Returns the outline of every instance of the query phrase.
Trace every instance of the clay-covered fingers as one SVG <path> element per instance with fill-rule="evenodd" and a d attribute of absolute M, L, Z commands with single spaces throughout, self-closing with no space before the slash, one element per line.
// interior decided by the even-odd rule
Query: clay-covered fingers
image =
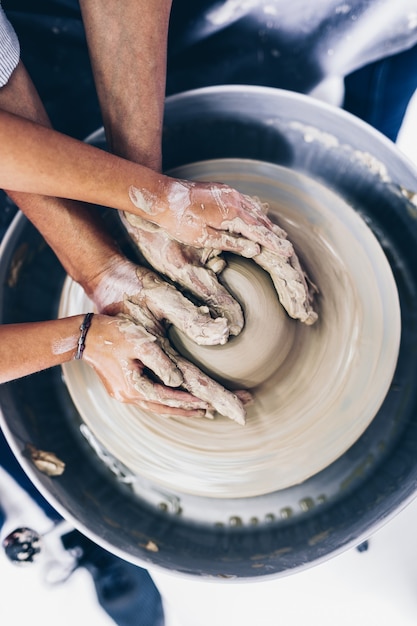
<path fill-rule="evenodd" d="M 102 316 L 95 316 L 92 331 L 88 331 L 93 337 L 85 357 L 97 370 L 103 370 L 103 377 L 108 371 L 111 385 L 111 373 L 114 377 L 122 372 L 126 381 L 133 377 L 137 378 L 139 373 L 146 368 L 167 387 L 179 387 L 184 380 L 181 371 L 173 360 L 157 341 L 157 334 L 152 330 L 157 330 L 157 326 L 147 328 L 125 315 L 119 315 L 114 317 Z M 96 327 L 99 322 L 101 327 L 100 334 L 96 335 Z M 148 397 L 147 399 L 153 400 L 156 398 Z M 113 395 L 117 394 L 116 388 Z M 122 390 L 119 395 L 124 395 Z"/>
<path fill-rule="evenodd" d="M 225 220 L 223 223 L 228 232 L 241 236 L 236 238 L 238 246 L 244 246 L 244 241 L 246 240 L 272 251 L 286 258 L 293 254 L 293 247 L 291 243 L 287 238 L 287 233 L 282 229 L 271 221 L 267 216 L 267 205 L 263 203 L 257 198 L 241 194 L 241 206 L 242 214 L 235 217 L 229 221 Z M 254 257 L 254 254 L 249 254 L 248 258 Z M 260 251 L 259 247 L 255 254 Z"/>
<path fill-rule="evenodd" d="M 190 411 L 199 411 L 199 417 L 204 410 L 204 417 L 211 417 L 216 412 L 240 424 L 245 424 L 246 406 L 251 398 L 250 392 L 244 391 L 234 393 L 228 390 L 205 374 L 196 366 L 177 353 L 156 320 L 154 320 L 147 310 L 139 308 L 134 303 L 127 303 L 129 310 L 135 313 L 142 327 L 154 338 L 154 342 L 178 369 L 182 378 L 181 385 L 176 389 L 169 389 L 144 376 L 142 370 L 136 366 L 135 373 L 131 373 L 131 379 L 136 390 L 146 397 L 146 401 L 159 403 L 179 409 Z M 151 370 L 156 373 L 151 364 Z M 163 414 L 169 414 L 168 410 Z"/>
<path fill-rule="evenodd" d="M 146 310 L 136 311 L 141 323 L 134 321 L 126 315 L 111 316 L 98 315 L 94 316 L 84 354 L 85 361 L 94 368 L 110 395 L 119 401 L 133 404 L 162 415 L 174 416 L 205 417 L 212 418 L 216 412 L 241 424 L 245 424 L 245 407 L 249 397 L 247 392 L 240 394 L 228 391 L 178 354 L 171 345 L 159 324 Z"/>
<path fill-rule="evenodd" d="M 156 340 L 156 336 L 137 324 L 132 320 L 126 319 L 120 322 L 121 336 L 121 340 L 125 341 L 128 334 L 127 339 L 130 345 L 130 360 L 134 359 L 150 371 L 167 386 L 172 387 L 179 387 L 183 381 L 181 372 L 173 360 L 169 357 Z M 136 367 L 131 370 L 131 375 L 138 379 L 138 372 L 140 368 Z M 147 396 L 147 400 L 156 399 L 151 396 Z M 151 391 L 150 387 L 146 387 L 147 391 Z"/>
<path fill-rule="evenodd" d="M 301 266 L 299 259 L 291 243 L 291 255 L 282 254 L 282 250 L 278 252 L 274 252 L 268 247 L 261 246 L 260 253 L 252 258 L 257 264 L 270 274 L 280 301 L 291 318 L 298 319 L 309 326 L 319 318 L 313 307 L 314 297 L 318 290 Z M 251 203 L 254 211 L 266 215 L 268 211 L 268 205 L 257 198 L 246 196 L 247 203 Z M 268 231 L 272 231 L 279 240 L 286 241 L 287 233 L 278 225 L 269 221 Z"/>
<path fill-rule="evenodd" d="M 235 202 L 238 206 L 227 212 L 218 226 L 206 224 L 204 241 L 206 247 L 212 247 L 242 255 L 250 259 L 260 252 L 260 248 L 263 247 L 286 258 L 292 255 L 293 248 L 284 231 L 272 223 L 258 205 L 258 201 L 247 196 L 241 196 L 241 202 Z"/>
<path fill-rule="evenodd" d="M 237 253 L 250 258 L 259 253 L 261 246 L 285 257 L 289 257 L 293 252 L 292 244 L 287 240 L 285 232 L 277 229 L 268 217 L 263 203 L 258 199 L 241 193 L 227 185 L 212 183 L 190 183 L 190 207 L 182 212 L 181 217 L 184 222 L 182 230 L 177 229 L 177 236 L 173 233 L 174 237 L 179 239 L 190 234 L 200 228 L 199 238 L 195 232 L 193 245 L 204 247 L 215 247 L 221 250 Z"/>
<path fill-rule="evenodd" d="M 176 389 L 168 388 L 156 382 L 147 376 L 138 368 L 132 362 L 131 367 L 131 383 L 133 387 L 132 398 L 135 404 L 145 409 L 161 415 L 174 416 L 197 417 L 206 417 L 209 409 L 209 404 L 199 398 L 194 397 L 188 392 L 182 389 Z"/>
<path fill-rule="evenodd" d="M 226 342 L 229 335 L 237 335 L 243 327 L 244 322 L 242 310 L 239 304 L 218 280 L 217 276 L 211 269 L 189 263 L 180 267 L 171 268 L 166 275 L 183 289 L 190 293 L 200 302 L 205 305 L 197 307 L 184 297 L 186 305 L 179 304 L 178 308 L 173 310 L 167 319 L 178 328 L 182 328 L 198 345 L 207 345 L 222 344 Z M 163 307 L 163 295 L 162 290 L 158 292 L 152 292 L 152 300 L 156 305 L 159 301 L 159 306 Z M 215 315 L 214 320 L 210 315 L 210 311 Z M 175 245 L 180 245 L 175 242 L 171 242 Z"/>
<path fill-rule="evenodd" d="M 246 419 L 246 411 L 245 407 L 251 400 L 251 396 L 249 392 L 245 391 L 235 393 L 226 389 L 220 384 L 209 377 L 196 366 L 178 354 L 165 339 L 164 342 L 164 348 L 171 357 L 175 361 L 183 376 L 183 380 L 182 387 L 190 393 L 201 400 L 207 402 L 208 406 L 207 416 L 210 417 L 212 413 L 217 413 L 244 426 Z"/>
<path fill-rule="evenodd" d="M 317 291 L 316 286 L 309 280 L 301 266 L 297 255 L 294 253 L 287 259 L 266 249 L 262 249 L 262 251 L 252 259 L 269 274 L 273 282 L 280 301 L 290 317 L 297 319 L 308 325 L 312 324 L 319 318 L 313 307 L 314 295 Z"/>
<path fill-rule="evenodd" d="M 252 396 L 248 390 L 241 390 L 234 392 L 230 391 L 201 371 L 198 367 L 181 356 L 176 351 L 165 337 L 161 337 L 160 342 L 166 352 L 176 364 L 183 376 L 182 388 L 186 390 L 191 394 L 193 398 L 198 398 L 203 402 L 207 403 L 206 417 L 211 418 L 217 413 L 243 426 L 246 421 L 246 406 L 252 402 Z"/>
<path fill-rule="evenodd" d="M 287 233 L 278 225 L 270 221 L 267 216 L 268 206 L 257 198 L 244 195 L 242 199 L 242 206 L 246 212 L 247 216 L 251 216 L 256 222 L 251 224 L 249 218 L 242 221 L 236 217 L 228 226 L 230 231 L 239 233 L 260 244 L 258 253 L 252 257 L 257 264 L 270 274 L 281 303 L 291 317 L 309 325 L 313 324 L 319 317 L 313 307 L 314 295 L 317 291 L 316 287 L 309 279 L 301 266 L 292 244 L 287 238 Z M 211 241 L 214 246 L 215 241 Z"/>
<path fill-rule="evenodd" d="M 203 345 L 218 345 L 226 342 L 230 332 L 228 320 L 224 317 L 212 316 L 207 306 L 198 306 L 188 299 L 173 285 L 148 268 L 138 266 L 125 258 L 116 259 L 103 274 L 91 296 L 97 308 L 101 313 L 115 315 L 128 312 L 133 318 L 137 319 L 135 311 L 129 311 L 126 303 L 131 302 L 137 305 L 139 309 L 144 311 L 148 310 L 151 317 L 159 323 L 161 327 L 170 323 L 174 325 L 196 343 Z"/>
<path fill-rule="evenodd" d="M 126 304 L 130 303 L 130 313 L 134 318 L 138 317 L 133 306 L 137 305 L 141 310 L 144 306 L 159 320 L 165 320 L 172 324 L 199 345 L 220 345 L 226 343 L 229 335 L 229 328 L 227 320 L 220 317 L 213 319 L 210 314 L 208 307 L 195 305 L 183 295 L 177 289 L 160 278 L 153 272 L 138 267 L 137 272 L 143 288 L 136 294 L 126 294 Z"/>
<path fill-rule="evenodd" d="M 137 403 L 144 408 L 162 415 L 172 416 L 201 417 L 213 419 L 215 412 L 242 425 L 245 425 L 246 411 L 245 406 L 252 400 L 249 392 L 234 393 L 226 389 L 218 383 L 210 378 L 197 367 L 167 347 L 167 340 L 161 340 L 161 344 L 169 351 L 178 368 L 181 372 L 183 379 L 180 389 L 167 388 L 150 379 L 137 369 L 132 371 L 131 382 L 141 398 Z"/>
<path fill-rule="evenodd" d="M 148 232 L 136 236 L 138 246 L 151 264 L 184 288 L 195 294 L 199 292 L 206 303 L 214 309 L 206 288 L 200 289 L 208 275 L 192 270 L 189 266 L 199 267 L 197 250 L 207 250 L 226 251 L 251 258 L 270 274 L 281 302 L 290 316 L 311 325 L 318 317 L 313 308 L 314 285 L 309 280 L 301 267 L 292 244 L 287 238 L 287 233 L 268 218 L 266 205 L 256 198 L 244 195 L 226 185 L 177 181 L 174 185 L 183 187 L 183 192 L 176 195 L 177 201 L 181 200 L 171 220 L 179 233 L 178 237 L 153 225 Z M 220 301 L 220 293 L 216 286 L 217 280 L 213 275 L 207 285 L 214 295 L 214 300 Z M 193 232 L 196 245 L 186 245 L 180 237 L 191 238 Z M 152 238 L 160 237 L 158 246 L 152 246 Z M 146 231 L 146 225 L 143 229 L 139 221 L 138 231 Z M 219 312 L 232 320 L 227 314 L 224 308 Z M 133 222 L 128 216 L 128 221 L 132 226 Z M 234 328 L 231 334 L 237 334 Z M 240 323 L 234 327 L 241 328 Z"/>
<path fill-rule="evenodd" d="M 193 364 L 179 356 L 176 359 L 177 364 L 183 375 L 183 381 L 182 386 L 186 389 L 193 395 L 207 402 L 213 411 L 244 426 L 246 419 L 246 412 L 244 403 L 238 395 L 226 389 L 221 385 L 207 376 Z"/>
<path fill-rule="evenodd" d="M 238 226 L 242 225 L 240 219 L 236 219 L 229 222 L 223 222 L 224 229 L 217 230 L 208 226 L 205 227 L 204 240 L 204 247 L 218 249 L 223 252 L 230 252 L 247 258 L 251 258 L 260 252 L 261 247 L 257 242 L 233 233 L 233 229 L 236 228 L 236 233 L 240 233 Z"/>
<path fill-rule="evenodd" d="M 215 247 L 209 248 L 195 248 L 181 243 L 173 238 L 164 230 L 141 219 L 134 215 L 126 214 L 121 219 L 132 241 L 139 252 L 154 269 L 171 280 L 184 290 L 194 296 L 198 302 L 205 304 L 216 317 L 222 317 L 228 321 L 230 335 L 237 335 L 243 327 L 244 322 L 242 310 L 239 304 L 218 280 L 217 276 L 224 268 L 226 263 L 219 255 L 219 251 Z"/>
<path fill-rule="evenodd" d="M 126 302 L 128 309 L 135 315 L 146 330 L 155 337 L 155 342 L 164 354 L 168 356 L 181 373 L 182 379 L 181 386 L 177 390 L 169 389 L 163 389 L 156 383 L 152 381 L 150 385 L 140 371 L 140 377 L 136 373 L 133 377 L 135 388 L 146 394 L 146 400 L 159 402 L 163 399 L 166 405 L 166 393 L 173 399 L 175 390 L 186 394 L 183 398 L 175 395 L 174 400 L 180 398 L 180 404 L 171 404 L 176 408 L 189 411 L 194 410 L 199 411 L 198 416 L 212 417 L 215 412 L 244 425 L 246 412 L 245 407 L 249 402 L 251 398 L 250 392 L 244 391 L 234 393 L 228 390 L 205 374 L 196 366 L 179 355 L 170 343 L 166 335 L 146 309 L 141 308 L 130 302 Z M 160 394 L 164 392 L 165 396 L 151 394 Z M 169 414 L 169 411 L 164 411 L 164 414 Z"/>
<path fill-rule="evenodd" d="M 84 353 L 84 359 L 98 374 L 109 394 L 120 402 L 131 403 L 163 414 L 193 416 L 205 416 L 209 406 L 207 401 L 195 397 L 186 390 L 181 388 L 184 379 L 180 369 L 158 340 L 158 335 L 122 315 L 113 317 L 97 315 L 93 319 Z"/>

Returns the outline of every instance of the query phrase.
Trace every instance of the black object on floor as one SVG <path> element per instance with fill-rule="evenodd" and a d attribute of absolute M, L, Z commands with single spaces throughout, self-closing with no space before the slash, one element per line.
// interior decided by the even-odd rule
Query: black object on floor
<path fill-rule="evenodd" d="M 65 548 L 74 553 L 77 559 L 77 567 L 83 567 L 89 571 L 93 579 L 99 603 L 109 616 L 120 626 L 164 626 L 164 615 L 161 597 L 149 573 L 145 570 L 116 557 L 91 541 L 76 530 L 62 536 L 62 542 Z"/>

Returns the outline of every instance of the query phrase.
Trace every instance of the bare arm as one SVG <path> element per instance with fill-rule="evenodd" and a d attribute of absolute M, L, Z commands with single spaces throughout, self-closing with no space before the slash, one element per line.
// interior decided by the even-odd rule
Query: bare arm
<path fill-rule="evenodd" d="M 0 186 L 9 190 L 54 196 L 108 206 L 131 213 L 160 226 L 181 242 L 201 248 L 207 247 L 236 252 L 250 258 L 259 253 L 261 245 L 286 257 L 292 255 L 292 245 L 264 214 L 260 204 L 226 185 L 184 181 L 165 176 L 154 171 L 7 112 L 0 111 L 0 145 L 3 156 L 0 160 Z"/>
<path fill-rule="evenodd" d="M 1 363 L 0 374 L 0 384 L 69 361 L 75 357 L 79 333 L 79 328 L 83 320 L 83 314 L 74 317 L 44 322 L 40 322 L 16 324 L 9 324 L 0 326 L 0 359 Z"/>
<path fill-rule="evenodd" d="M 110 206 L 140 214 L 143 218 L 150 218 L 149 214 L 133 204 L 129 196 L 129 188 L 135 183 L 152 195 L 163 194 L 167 178 L 149 169 L 121 158 L 11 113 L 0 111 L 0 162 L 0 187 L 10 190 L 78 200 L 99 205 Z"/>
<path fill-rule="evenodd" d="M 92 207 L 87 208 L 73 201 L 8 190 L 8 194 L 42 234 L 56 254 L 70 276 L 84 287 L 89 295 L 94 291 L 107 267 L 115 263 L 117 259 L 123 259 L 112 240 L 104 230 L 98 215 Z M 46 112 L 34 86 L 22 63 L 20 63 L 6 85 L 0 89 L 0 110 L 8 111 L 48 127 L 50 123 Z"/>
<path fill-rule="evenodd" d="M 162 166 L 161 145 L 163 112 L 165 96 L 166 60 L 169 19 L 171 0 L 126 0 L 120 2 L 97 0 L 80 0 L 83 17 L 109 148 L 115 153 L 158 171 Z M 187 247 L 175 229 L 175 224 L 164 222 L 164 229 L 142 227 L 143 221 L 134 219 L 134 215 L 126 215 L 125 224 L 133 240 L 152 266 L 195 295 L 198 299 L 229 320 L 232 334 L 238 334 L 243 326 L 242 312 L 239 305 L 223 287 L 212 270 L 211 257 L 225 249 L 226 234 L 212 231 L 213 239 L 206 238 L 206 247 L 195 243 Z M 296 271 L 296 284 L 301 297 L 295 298 L 302 314 L 296 314 L 300 319 L 312 321 L 316 317 L 311 308 L 311 296 L 302 271 Z M 295 256 L 283 242 L 282 246 L 275 259 L 275 264 L 295 273 L 292 267 Z M 230 242 L 236 253 L 253 257 L 254 247 L 242 238 Z M 202 217 L 209 223 L 207 208 L 210 203 L 210 190 L 200 190 L 194 200 L 195 207 L 206 206 L 206 214 Z M 284 304 L 295 299 L 294 295 L 285 288 L 277 290 Z M 187 185 L 176 186 L 183 198 L 187 198 Z M 221 203 L 224 197 L 214 185 L 213 189 Z M 290 315 L 294 314 L 293 307 L 286 307 Z M 195 217 L 187 214 L 185 218 L 191 220 Z M 256 261 L 261 258 L 262 253 L 254 257 Z M 222 227 L 218 222 L 216 228 Z"/>
<path fill-rule="evenodd" d="M 130 356 L 125 354 L 126 343 L 117 336 L 113 342 L 121 352 L 119 356 L 105 344 L 93 341 L 99 315 L 95 317 L 95 322 L 89 332 L 90 338 L 84 357 L 97 372 L 111 395 L 128 402 L 136 402 L 160 413 L 187 415 L 203 415 L 213 404 L 205 391 L 213 395 L 213 381 L 184 364 L 180 368 L 164 348 L 164 328 L 162 322 L 166 319 L 165 310 L 160 304 L 152 275 L 127 260 L 119 251 L 103 227 L 93 208 L 80 203 L 49 196 L 28 193 L 24 186 L 25 192 L 8 190 L 9 195 L 38 229 L 55 252 L 69 275 L 82 286 L 101 312 L 108 312 L 112 315 L 127 313 L 125 294 L 141 304 L 137 308 L 141 319 L 135 319 L 135 334 L 151 334 L 147 354 L 138 354 L 135 347 L 130 346 Z M 45 334 L 43 343 L 34 348 L 34 358 L 25 370 L 27 346 L 37 338 L 37 327 L 7 327 L 1 331 L 4 338 L 10 333 L 10 341 L 4 344 L 3 363 L 7 364 L 16 335 L 25 337 L 26 341 L 21 343 L 14 366 L 0 375 L 0 380 L 8 380 L 67 360 L 71 354 L 51 357 L 51 336 L 58 327 L 49 323 L 42 329 Z M 48 131 L 49 121 L 35 89 L 21 62 L 7 85 L 0 90 L 0 110 L 13 113 L 45 127 L 35 127 L 36 132 Z M 167 306 L 175 312 L 179 307 L 185 315 L 184 322 L 187 327 L 210 334 L 210 327 L 214 332 L 214 344 L 219 336 L 217 321 L 196 307 L 169 306 L 181 296 L 171 288 Z M 226 395 L 238 421 L 244 420 L 244 410 L 240 400 L 220 387 L 216 395 L 222 400 L 221 410 Z M 196 378 L 203 381 L 200 390 L 204 400 L 197 399 L 185 390 L 171 387 L 184 379 L 184 388 L 195 387 Z M 164 384 L 157 384 L 143 376 L 143 364 L 158 376 Z M 33 167 L 38 168 L 36 163 L 43 146 L 30 143 L 28 147 L 35 148 Z M 18 137 L 15 132 L 9 133 L 9 146 L 12 151 Z M 24 120 L 8 116 L 8 121 L 14 120 L 17 125 L 13 127 L 18 133 Z M 128 361 L 135 375 L 131 376 L 121 364 Z M 37 169 L 37 175 L 50 177 L 50 171 Z M 141 322 L 142 317 L 153 324 L 149 331 Z M 8 158 L 7 145 L 0 143 L 4 156 Z M 134 345 L 143 346 L 143 336 Z M 88 147 L 81 142 L 75 143 L 80 148 Z M 26 142 L 22 154 L 28 156 Z M 145 278 L 150 289 L 143 288 Z M 48 164 L 54 165 L 54 157 Z M 68 324 L 60 321 L 56 324 Z"/>
<path fill-rule="evenodd" d="M 182 374 L 176 365 L 163 351 L 145 329 L 126 319 L 101 315 L 94 315 L 86 337 L 83 358 L 97 373 L 110 395 L 122 402 L 133 403 L 160 414 L 190 416 L 204 416 L 210 405 L 185 391 L 147 382 L 141 373 L 146 365 L 152 364 L 166 382 L 169 377 L 172 384 L 182 382 Z M 0 384 L 12 380 L 71 361 L 76 354 L 80 328 L 84 314 L 56 320 L 17 324 L 0 325 Z M 147 386 L 152 387 L 152 399 L 147 398 L 148 393 Z"/>
<path fill-rule="evenodd" d="M 124 0 L 120 2 L 97 0 L 81 0 L 80 4 L 105 128 L 110 151 L 158 171 L 161 167 L 161 140 L 165 93 L 167 42 L 171 0 Z"/>

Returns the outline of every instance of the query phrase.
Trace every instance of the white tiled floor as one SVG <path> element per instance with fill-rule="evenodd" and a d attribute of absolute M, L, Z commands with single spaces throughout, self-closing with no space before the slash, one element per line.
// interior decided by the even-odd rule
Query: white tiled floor
<path fill-rule="evenodd" d="M 279 579 L 259 583 L 227 584 L 180 578 L 159 571 L 153 574 L 166 603 L 167 626 L 276 626 L 283 623 L 287 626 L 297 626 L 308 623 L 319 623 L 323 626 L 392 626 L 415 626 L 417 622 L 417 544 L 415 530 L 417 526 L 417 499 L 371 537 L 369 550 L 364 553 L 351 550 L 301 573 Z M 86 571 L 78 570 L 65 585 L 49 587 L 42 581 L 46 563 L 40 562 L 29 568 L 19 568 L 10 564 L 0 551 L 0 584 L 2 592 L 0 607 L 0 623 L 5 626 L 20 626 L 24 624 L 41 623 L 45 626 L 70 626 L 79 625 L 110 626 L 114 624 L 96 603 L 92 581 Z M 417 95 L 410 105 L 397 145 L 417 164 Z M 19 508 L 31 511 L 40 529 L 46 522 L 21 493 L 18 506 L 13 513 L 13 528 L 19 519 Z M 8 490 L 7 479 L 0 474 L 0 493 Z"/>

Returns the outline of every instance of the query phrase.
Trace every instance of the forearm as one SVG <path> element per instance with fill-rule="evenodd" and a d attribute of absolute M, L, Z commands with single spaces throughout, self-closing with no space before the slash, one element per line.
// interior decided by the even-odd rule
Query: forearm
<path fill-rule="evenodd" d="M 117 154 L 158 171 L 161 167 L 161 141 L 165 95 L 167 42 L 171 0 L 125 0 L 121 2 L 94 0 L 81 0 L 80 2 L 104 125 L 110 150 Z"/>
<path fill-rule="evenodd" d="M 90 293 L 99 279 L 98 274 L 105 269 L 115 256 L 120 254 L 114 242 L 104 230 L 102 222 L 94 209 L 72 201 L 26 193 L 12 192 L 9 189 L 8 194 L 42 234 L 51 247 L 70 276 L 82 285 Z M 0 89 L 0 110 L 11 112 L 49 128 L 50 123 L 46 112 L 34 86 L 22 63 L 20 63 L 7 84 Z M 7 151 L 3 145 L 3 153 L 7 158 Z"/>
<path fill-rule="evenodd" d="M 134 212 L 149 220 L 149 215 L 135 209 L 129 198 L 129 190 L 132 184 L 147 190 L 157 196 L 166 178 L 145 167 L 136 164 L 20 117 L 4 111 L 0 111 L 0 186 L 6 190 L 60 197 Z"/>
<path fill-rule="evenodd" d="M 176 239 L 186 244 L 202 248 L 244 252 L 245 256 L 252 256 L 259 253 L 259 246 L 262 245 L 274 252 L 291 254 L 291 245 L 276 233 L 258 203 L 225 185 L 182 181 L 170 178 L 141 165 L 116 156 L 13 114 L 1 110 L 0 115 L 0 186 L 9 191 L 40 194 L 97 204 L 132 213 L 165 229 Z M 59 217 L 55 212 L 52 236 L 58 250 L 69 249 L 67 233 L 59 229 Z M 72 229 L 68 236 L 71 241 L 83 236 L 82 222 L 78 231 Z M 83 259 L 76 259 L 76 265 L 83 264 Z"/>
<path fill-rule="evenodd" d="M 9 195 L 42 234 L 45 240 L 55 253 L 68 275 L 83 287 L 89 297 L 93 297 L 94 291 L 100 282 L 103 274 L 114 265 L 116 261 L 124 258 L 116 244 L 106 231 L 101 219 L 95 212 L 93 207 L 85 207 L 75 202 L 29 194 L 15 193 L 8 192 Z"/>
<path fill-rule="evenodd" d="M 79 329 L 84 317 L 83 315 L 43 322 L 0 325 L 0 384 L 15 379 L 58 365 L 71 360 L 75 357 L 80 331 Z"/>

